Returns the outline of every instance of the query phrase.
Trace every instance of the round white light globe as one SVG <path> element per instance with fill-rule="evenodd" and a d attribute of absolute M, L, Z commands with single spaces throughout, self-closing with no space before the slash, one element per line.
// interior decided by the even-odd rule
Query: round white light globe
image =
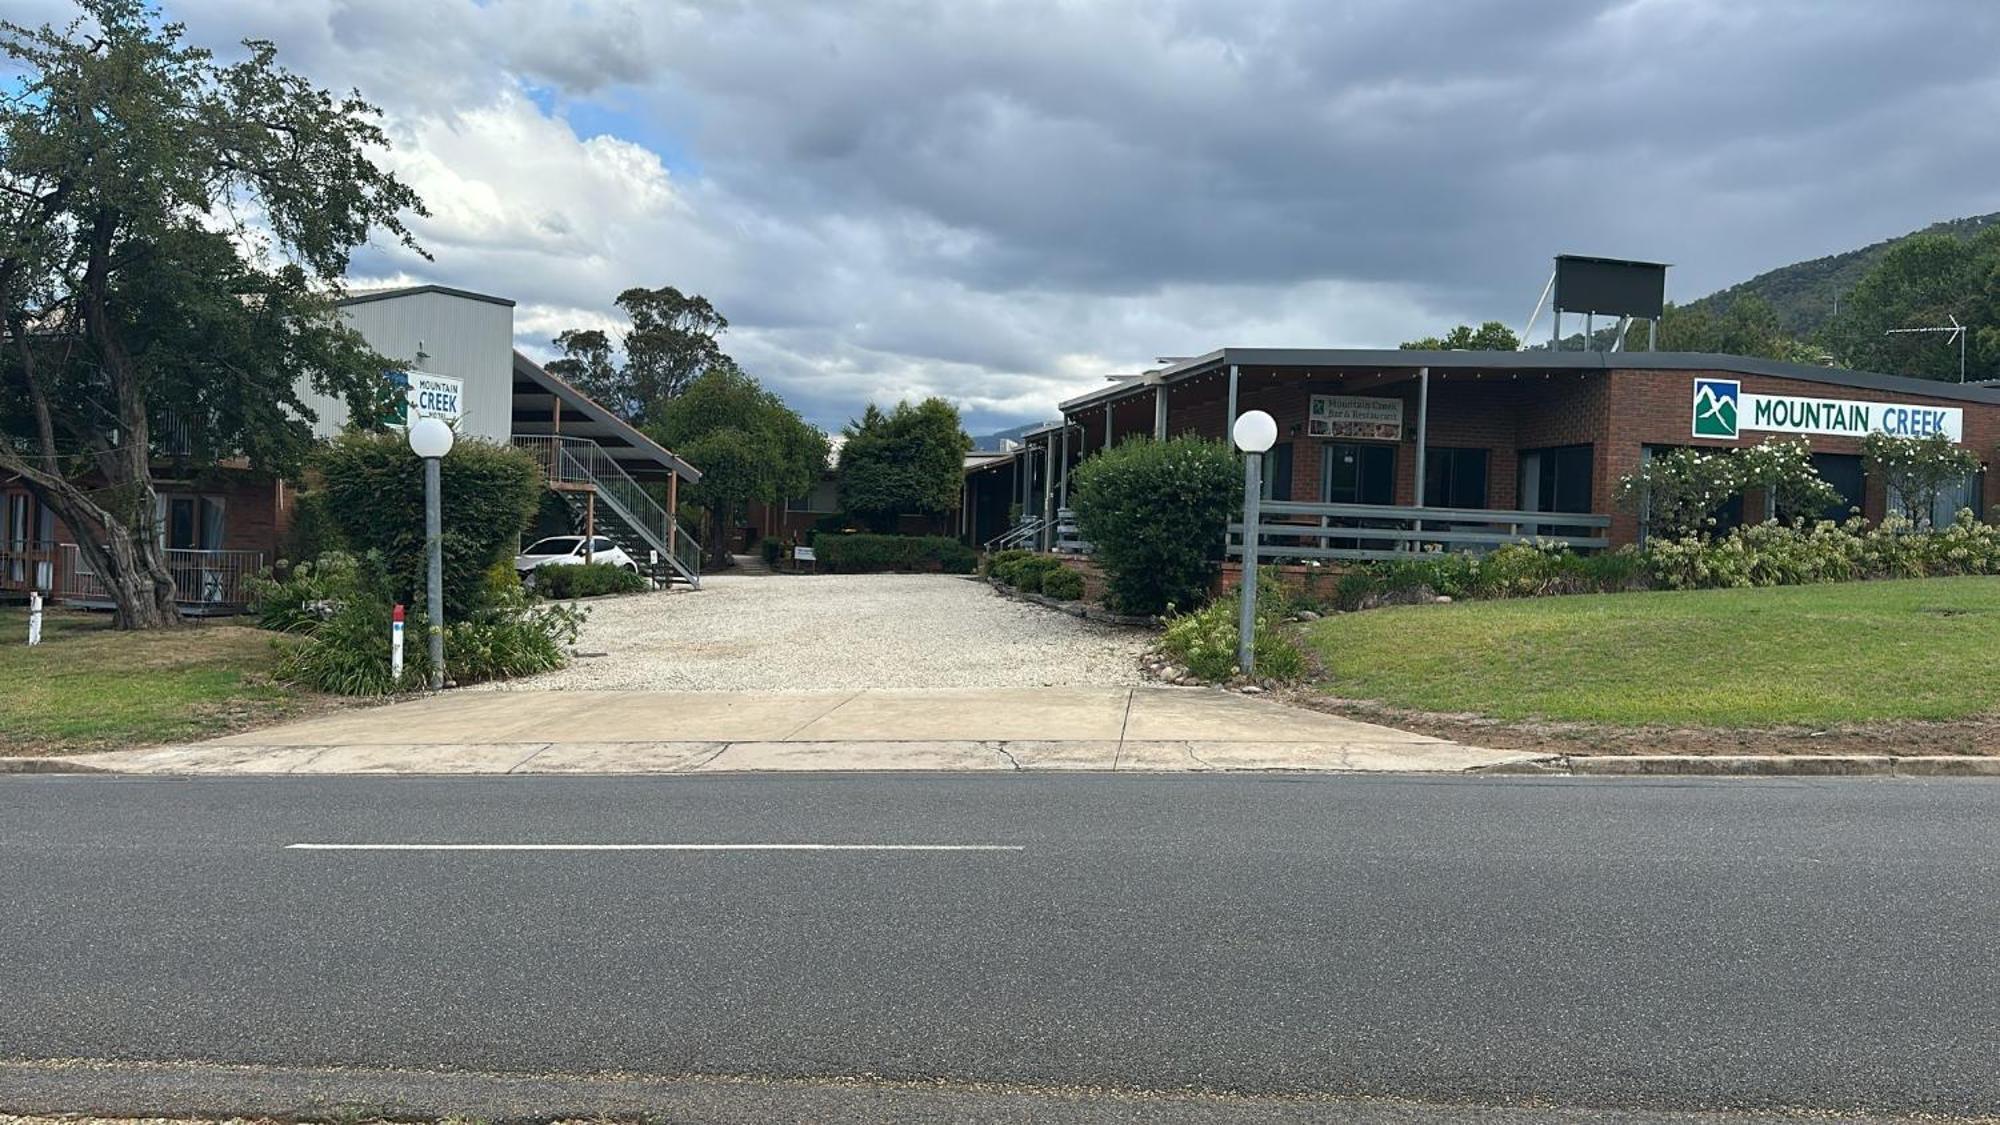
<path fill-rule="evenodd" d="M 1259 410 L 1253 410 L 1240 415 L 1234 424 L 1232 432 L 1236 446 L 1245 452 L 1260 453 L 1268 451 L 1275 443 L 1278 434 L 1276 422 L 1270 414 Z"/>
<path fill-rule="evenodd" d="M 441 458 L 449 453 L 453 445 L 455 436 L 449 425 L 440 418 L 425 416 L 413 421 L 408 428 L 408 440 L 410 448 L 421 458 L 428 459 Z"/>

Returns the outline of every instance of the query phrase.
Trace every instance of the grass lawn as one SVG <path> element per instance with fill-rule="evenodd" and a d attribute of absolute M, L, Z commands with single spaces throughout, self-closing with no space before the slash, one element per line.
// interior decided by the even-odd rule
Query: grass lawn
<path fill-rule="evenodd" d="M 26 610 L 8 607 L 0 614 L 0 752 L 18 754 L 70 753 L 199 738 L 283 717 L 303 706 L 301 695 L 267 680 L 273 655 L 271 634 L 241 625 L 200 624 L 169 632 L 118 633 L 109 627 L 110 615 L 51 611 L 45 614 L 43 644 L 30 649 L 26 644 Z"/>
<path fill-rule="evenodd" d="M 1328 694 L 1421 711 L 1475 713 L 1503 720 L 1563 720 L 1623 725 L 1724 726 L 1826 725 L 1884 720 L 1950 720 L 2000 712 L 2000 677 L 1991 672 L 2000 644 L 2000 576 L 1758 589 L 1635 593 L 1400 607 L 1333 616 L 1312 624 L 1307 635 L 1329 670 Z"/>

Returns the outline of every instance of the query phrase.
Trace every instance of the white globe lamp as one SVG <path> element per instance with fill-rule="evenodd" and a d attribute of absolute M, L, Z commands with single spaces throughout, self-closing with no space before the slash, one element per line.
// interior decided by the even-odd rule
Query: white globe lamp
<path fill-rule="evenodd" d="M 1261 469 L 1262 456 L 1272 448 L 1278 435 L 1276 422 L 1268 412 L 1253 410 L 1238 416 L 1232 427 L 1233 442 L 1244 454 L 1244 481 L 1242 553 L 1239 590 L 1239 611 L 1238 667 L 1242 675 L 1251 676 L 1254 671 L 1254 635 L 1260 517 Z"/>
<path fill-rule="evenodd" d="M 449 425 L 440 418 L 425 416 L 413 420 L 408 427 L 407 438 L 411 450 L 422 459 L 424 468 L 428 631 L 431 691 L 441 690 L 444 683 L 442 568 L 441 547 L 441 459 L 451 451 L 455 436 Z"/>
<path fill-rule="evenodd" d="M 1245 453 L 1266 453 L 1275 444 L 1278 432 L 1276 422 L 1269 413 L 1254 409 L 1239 416 L 1233 426 L 1232 435 L 1236 446 Z"/>
<path fill-rule="evenodd" d="M 420 457 L 428 460 L 441 458 L 449 453 L 454 443 L 455 436 L 449 425 L 441 419 L 433 416 L 423 416 L 411 423 L 408 428 L 408 443 L 413 452 Z"/>

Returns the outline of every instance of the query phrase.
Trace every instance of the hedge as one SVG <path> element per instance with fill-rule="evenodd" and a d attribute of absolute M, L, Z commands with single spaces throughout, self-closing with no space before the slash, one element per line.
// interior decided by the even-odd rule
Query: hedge
<path fill-rule="evenodd" d="M 1162 442 L 1147 440 L 1128 441 L 1083 462 L 1076 471 L 1075 506 L 1079 531 L 1095 548 L 1095 559 L 1103 569 L 1109 607 L 1125 613 L 1156 614 L 1176 607 L 1185 610 L 1205 602 L 1219 571 L 1227 522 L 1240 507 L 1242 466 L 1225 442 L 1186 437 Z"/>
<path fill-rule="evenodd" d="M 1085 582 L 1083 576 L 1076 571 L 1063 566 L 1044 575 L 1042 579 L 1042 592 L 1050 597 L 1065 601 L 1082 600 L 1085 592 Z"/>
<path fill-rule="evenodd" d="M 392 599 L 416 606 L 425 587 L 424 467 L 401 434 L 347 434 L 316 453 L 313 464 L 322 482 L 326 517 L 337 529 L 340 541 L 356 554 L 381 558 Z M 481 440 L 461 438 L 441 463 L 442 554 L 446 619 L 459 620 L 484 604 L 486 572 L 513 556 L 517 538 L 533 521 L 543 489 L 543 476 L 534 458 L 522 450 Z"/>
<path fill-rule="evenodd" d="M 547 599 L 564 600 L 605 595 L 643 592 L 649 587 L 646 579 L 634 570 L 607 563 L 551 564 L 536 568 L 530 575 L 535 593 Z"/>
<path fill-rule="evenodd" d="M 953 538 L 941 536 L 903 536 L 871 533 L 839 534 L 818 533 L 812 538 L 817 567 L 830 572 L 855 573 L 892 571 L 921 572 L 971 573 L 977 568 L 978 556 L 973 549 Z"/>

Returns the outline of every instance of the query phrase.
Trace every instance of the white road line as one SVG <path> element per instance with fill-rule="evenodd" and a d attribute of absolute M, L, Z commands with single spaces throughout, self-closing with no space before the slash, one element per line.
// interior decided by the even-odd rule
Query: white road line
<path fill-rule="evenodd" d="M 1017 852 L 1025 850 L 1021 845 L 956 844 L 708 843 L 364 843 L 293 843 L 283 846 L 288 850 L 339 851 L 752 851 L 806 851 Z"/>

